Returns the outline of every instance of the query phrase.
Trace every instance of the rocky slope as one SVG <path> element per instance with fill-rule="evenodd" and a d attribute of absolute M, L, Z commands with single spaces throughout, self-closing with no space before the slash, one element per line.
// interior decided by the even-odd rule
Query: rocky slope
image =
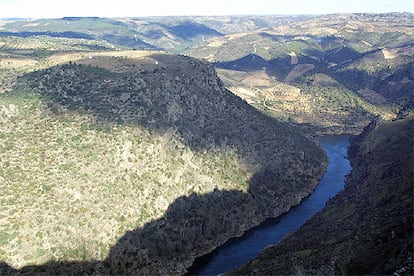
<path fill-rule="evenodd" d="M 334 274 L 351 275 L 363 274 L 368 275 L 410 275 L 414 272 L 413 253 L 413 186 L 414 142 L 412 136 L 414 124 L 413 117 L 382 123 L 376 119 L 351 145 L 349 155 L 353 168 L 351 174 L 347 177 L 345 189 L 328 202 L 324 210 L 308 221 L 301 229 L 282 240 L 278 245 L 267 248 L 253 261 L 232 273 L 230 275 L 257 275 L 284 274 L 289 275 L 297 273 L 330 275 Z"/>
<path fill-rule="evenodd" d="M 20 77 L 12 90 L 0 96 L 1 124 L 1 173 L 2 202 L 7 202 L 2 211 L 2 229 L 7 235 L 1 237 L 2 271 L 28 273 L 84 273 L 183 274 L 195 258 L 208 252 L 228 239 L 270 217 L 278 216 L 311 192 L 325 169 L 326 157 L 319 147 L 287 126 L 262 114 L 226 90 L 210 64 L 189 57 L 158 54 L 135 58 L 96 56 L 33 72 Z"/>

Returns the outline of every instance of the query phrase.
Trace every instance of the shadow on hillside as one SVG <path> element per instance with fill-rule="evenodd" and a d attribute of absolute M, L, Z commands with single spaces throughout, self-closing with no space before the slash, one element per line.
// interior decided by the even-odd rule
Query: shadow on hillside
<path fill-rule="evenodd" d="M 45 273 L 52 274 L 76 275 L 97 273 L 112 274 L 132 273 L 137 275 L 164 274 L 160 267 L 168 268 L 179 273 L 184 274 L 183 260 L 189 261 L 188 256 L 194 256 L 195 252 L 204 254 L 230 237 L 241 234 L 247 225 L 257 224 L 264 218 L 263 214 L 269 213 L 267 203 L 256 200 L 254 195 L 250 192 L 246 194 L 239 191 L 220 191 L 216 190 L 205 195 L 192 194 L 188 197 L 184 196 L 179 198 L 172 203 L 162 218 L 148 223 L 144 227 L 135 229 L 124 234 L 111 249 L 108 257 L 104 261 L 49 262 L 45 264 L 27 266 L 17 270 L 4 263 L 0 263 L 0 275 L 8 275 L 12 274 L 29 275 Z M 276 194 L 271 207 L 286 211 L 290 205 L 297 203 L 295 196 L 292 194 L 281 197 Z"/>
<path fill-rule="evenodd" d="M 235 60 L 223 62 L 215 62 L 214 65 L 215 67 L 223 69 L 227 69 L 247 72 L 261 70 L 264 68 L 269 68 L 270 64 L 270 61 L 268 61 L 256 54 L 249 54 L 245 56 Z M 290 61 L 287 57 L 281 64 L 285 66 L 290 65 Z"/>
<path fill-rule="evenodd" d="M 203 24 L 198 23 L 189 21 L 186 21 L 181 23 L 174 26 L 169 26 L 162 24 L 163 28 L 164 27 L 177 37 L 186 40 L 190 40 L 198 36 L 212 37 L 216 37 L 223 36 L 223 34 Z"/>
<path fill-rule="evenodd" d="M 296 64 L 291 64 L 291 57 L 287 54 L 281 57 L 269 60 L 264 60 L 261 56 L 254 54 L 250 54 L 240 58 L 232 61 L 220 62 L 213 63 L 216 68 L 232 70 L 246 72 L 250 72 L 264 70 L 270 76 L 274 77 L 280 81 L 283 81 L 289 73 L 289 72 L 295 68 Z M 300 64 L 314 64 L 316 68 L 318 65 L 318 61 L 308 56 L 299 56 L 298 58 Z M 319 55 L 322 53 L 318 52 L 310 51 L 315 55 Z"/>
<path fill-rule="evenodd" d="M 382 72 L 375 74 L 371 74 L 366 71 L 354 69 L 341 70 L 334 73 L 334 78 L 344 86 L 353 91 L 363 90 L 367 88 L 377 93 L 386 99 L 387 99 L 387 104 L 391 103 L 399 105 L 403 109 L 414 109 L 414 99 L 413 95 L 414 87 L 414 62 L 410 62 L 401 66 L 397 70 L 388 72 L 386 74 Z M 373 104 L 379 105 L 375 100 L 371 101 L 367 100 Z"/>
<path fill-rule="evenodd" d="M 241 58 L 235 60 L 223 62 L 216 62 L 214 65 L 218 68 L 234 70 L 248 72 L 260 70 L 266 70 L 267 75 L 275 77 L 282 82 L 287 75 L 297 64 L 291 64 L 291 57 L 288 52 L 285 55 L 274 59 L 266 60 L 260 56 L 255 54 L 249 54 Z M 315 68 L 312 72 L 318 71 L 323 72 L 328 72 L 330 64 L 339 64 L 343 65 L 353 61 L 361 57 L 361 54 L 351 48 L 345 47 L 341 47 L 329 51 L 325 51 L 314 48 L 305 49 L 302 54 L 297 54 L 297 60 L 298 64 L 311 64 L 315 65 Z M 335 71 L 331 70 L 331 74 Z"/>
<path fill-rule="evenodd" d="M 51 101 L 47 103 L 57 114 L 64 108 L 93 114 L 99 123 L 137 125 L 145 127 L 150 131 L 163 132 L 173 129 L 183 142 L 193 150 L 202 151 L 213 149 L 235 149 L 247 166 L 259 167 L 250 180 L 248 194 L 237 191 L 214 191 L 205 195 L 182 196 L 173 202 L 162 218 L 148 223 L 143 227 L 126 233 L 111 249 L 109 256 L 103 261 L 79 262 L 51 262 L 38 266 L 29 266 L 17 271 L 3 263 L 0 274 L 18 273 L 27 274 L 47 272 L 69 274 L 85 274 L 98 272 L 148 274 L 152 271 L 156 271 L 167 263 L 176 264 L 170 271 L 185 272 L 179 261 L 197 252 L 204 254 L 230 237 L 238 234 L 268 217 L 279 215 L 310 192 L 325 169 L 326 158 L 320 147 L 282 124 L 264 115 L 240 99 L 224 89 L 212 66 L 192 58 L 159 55 L 151 57 L 157 60 L 156 64 L 146 65 L 126 73 L 113 73 L 103 69 L 76 65 L 65 65 L 30 74 L 24 78 L 43 95 Z"/>
<path fill-rule="evenodd" d="M 328 75 L 345 87 L 354 92 L 368 88 L 388 100 L 387 104 L 391 103 L 399 105 L 404 109 L 410 109 L 414 107 L 413 88 L 413 62 L 405 61 L 396 69 L 390 68 L 370 73 L 366 70 L 360 69 L 354 66 L 347 66 L 366 57 L 370 61 L 366 61 L 367 65 L 374 60 L 380 63 L 385 62 L 384 56 L 380 49 L 375 49 L 364 53 L 360 53 L 349 47 L 342 46 L 328 51 L 324 51 L 317 49 L 309 49 L 305 50 L 303 55 L 298 55 L 298 60 L 299 64 L 314 64 L 315 68 L 306 74 L 324 73 Z M 272 59 L 268 61 L 255 54 L 250 54 L 246 56 L 232 61 L 222 62 L 217 62 L 214 64 L 217 68 L 248 72 L 266 69 L 266 73 L 270 76 L 276 77 L 279 81 L 283 81 L 288 74 L 295 66 L 290 63 L 290 56 L 287 54 L 283 57 Z M 375 100 L 365 99 L 375 105 L 382 105 Z M 308 85 L 313 81 L 306 80 Z"/>

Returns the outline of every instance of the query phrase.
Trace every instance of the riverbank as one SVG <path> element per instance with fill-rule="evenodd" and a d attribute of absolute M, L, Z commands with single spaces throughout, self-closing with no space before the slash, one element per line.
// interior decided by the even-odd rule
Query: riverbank
<path fill-rule="evenodd" d="M 306 198 L 298 205 L 294 207 L 288 212 L 277 218 L 267 220 L 258 226 L 246 231 L 241 237 L 232 239 L 209 254 L 198 259 L 190 269 L 188 275 L 216 275 L 236 268 L 256 257 L 260 250 L 271 244 L 275 244 L 287 234 L 297 229 L 310 217 L 315 213 L 322 209 L 328 199 L 332 197 L 339 191 L 343 189 L 345 176 L 351 169 L 349 162 L 346 158 L 349 144 L 349 136 L 327 136 L 319 139 L 320 144 L 327 154 L 329 161 L 326 174 L 322 178 L 313 193 Z"/>
<path fill-rule="evenodd" d="M 325 156 L 323 150 L 288 125 L 266 116 L 226 90 L 211 64 L 189 57 L 164 54 L 119 59 L 112 56 L 102 56 L 84 60 L 78 60 L 26 74 L 18 78 L 13 90 L 0 96 L 1 144 L 7 145 L 0 153 L 4 166 L 0 184 L 1 194 L 0 201 L 5 203 L 0 213 L 0 232 L 8 233 L 0 239 L 1 264 L 20 273 L 81 274 L 89 273 L 104 274 L 184 274 L 196 256 L 202 255 L 267 218 L 280 215 L 312 192 L 318 180 L 325 171 Z"/>
<path fill-rule="evenodd" d="M 353 168 L 351 174 L 347 177 L 345 190 L 330 200 L 324 209 L 310 220 L 300 229 L 277 245 L 268 248 L 260 253 L 259 257 L 229 275 L 314 274 L 331 275 L 335 274 L 348 275 L 364 274 L 371 275 L 410 275 L 414 272 L 413 257 L 413 186 L 414 143 L 412 135 L 414 122 L 412 117 L 391 122 L 383 122 L 360 139 L 355 139 L 350 149 L 350 158 Z"/>

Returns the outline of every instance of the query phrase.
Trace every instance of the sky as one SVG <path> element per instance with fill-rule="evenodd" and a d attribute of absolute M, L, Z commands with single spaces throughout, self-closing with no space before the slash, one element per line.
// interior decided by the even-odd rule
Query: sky
<path fill-rule="evenodd" d="M 378 13 L 387 12 L 409 12 L 414 13 L 414 1 L 406 0 L 0 0 L 0 18 L 60 18 L 66 16 L 88 16 L 111 17 L 126 17 L 188 15 L 258 15 L 281 14 L 316 14 L 362 12 Z"/>

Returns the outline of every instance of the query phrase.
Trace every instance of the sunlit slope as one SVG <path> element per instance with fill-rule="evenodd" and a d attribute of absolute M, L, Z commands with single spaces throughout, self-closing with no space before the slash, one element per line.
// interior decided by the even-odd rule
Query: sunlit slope
<path fill-rule="evenodd" d="M 339 133 L 344 132 L 356 134 L 378 114 L 388 119 L 413 108 L 413 54 L 414 44 L 412 28 L 414 25 L 413 14 L 350 14 L 317 16 L 309 18 L 295 19 L 291 24 L 281 23 L 247 32 L 232 33 L 221 37 L 212 38 L 205 43 L 186 50 L 189 54 L 207 59 L 215 63 L 220 76 L 231 91 L 267 114 L 298 126 L 313 134 Z"/>
<path fill-rule="evenodd" d="M 15 268 L 47 262 L 58 264 L 44 269 L 57 272 L 62 263 L 73 262 L 106 261 L 102 271 L 146 272 L 154 263 L 162 272 L 189 266 L 194 257 L 205 253 L 232 236 L 237 235 L 269 216 L 279 215 L 311 192 L 326 165 L 326 159 L 321 149 L 283 124 L 266 117 L 223 88 L 211 65 L 188 57 L 165 55 L 153 55 L 127 58 L 126 52 L 124 57 L 98 55 L 26 74 L 18 78 L 12 90 L 0 95 L 0 144 L 1 232 L 0 245 L 1 261 Z M 125 233 L 132 230 L 139 234 L 146 231 L 152 235 L 151 242 L 142 242 L 141 238 L 132 239 L 133 247 L 117 242 Z M 194 209 L 186 209 L 188 220 L 193 216 L 200 222 L 190 224 L 182 219 L 180 208 L 190 202 Z M 125 247 L 146 257 L 130 260 L 123 252 Z M 178 234 L 164 235 L 170 227 Z M 80 264 L 72 268 L 83 269 Z"/>

